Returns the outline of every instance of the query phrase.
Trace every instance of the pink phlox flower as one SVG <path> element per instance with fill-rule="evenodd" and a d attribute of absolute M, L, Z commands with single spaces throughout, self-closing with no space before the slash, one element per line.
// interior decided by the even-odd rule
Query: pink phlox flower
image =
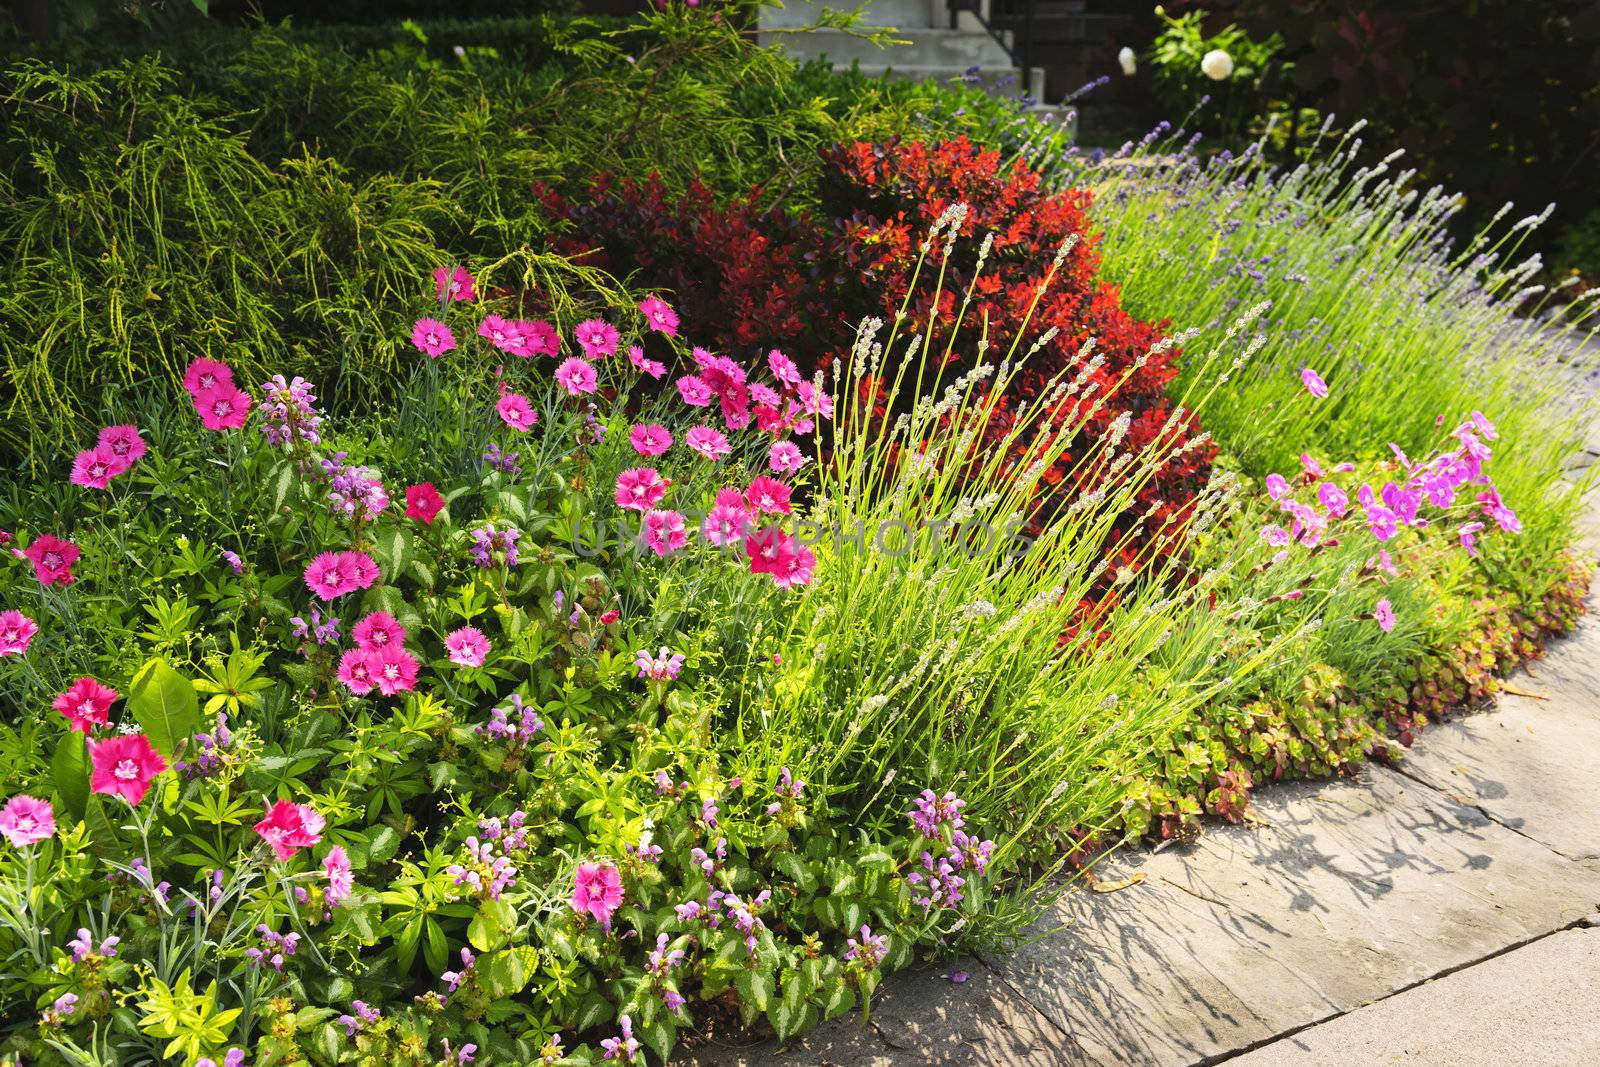
<path fill-rule="evenodd" d="M 1377 601 L 1374 610 L 1374 616 L 1380 628 L 1385 632 L 1392 632 L 1396 622 L 1396 617 L 1391 602 L 1385 598 Z"/>
<path fill-rule="evenodd" d="M 629 347 L 628 356 L 631 364 L 640 371 L 657 380 L 661 379 L 666 374 L 666 368 L 663 363 L 646 357 L 642 346 L 635 345 Z"/>
<path fill-rule="evenodd" d="M 72 483 L 86 488 L 105 489 L 114 478 L 128 469 L 129 464 L 103 445 L 98 445 L 93 448 L 81 451 L 74 458 L 70 479 Z"/>
<path fill-rule="evenodd" d="M 75 579 L 70 571 L 81 555 L 80 547 L 72 542 L 58 538 L 51 534 L 41 534 L 20 554 L 31 563 L 37 580 L 45 586 L 54 584 L 71 585 Z"/>
<path fill-rule="evenodd" d="M 422 318 L 415 322 L 411 339 L 414 346 L 420 351 L 435 359 L 456 348 L 456 340 L 452 331 L 446 324 L 430 318 Z"/>
<path fill-rule="evenodd" d="M 194 398 L 221 385 L 234 385 L 233 371 L 228 365 L 205 357 L 199 357 L 192 361 L 186 370 L 183 382 L 184 387 Z"/>
<path fill-rule="evenodd" d="M 713 428 L 704 426 L 695 426 L 686 433 L 685 442 L 688 447 L 706 459 L 714 461 L 722 459 L 731 453 L 731 447 L 726 436 Z"/>
<path fill-rule="evenodd" d="M 1329 391 L 1326 383 L 1320 375 L 1308 366 L 1301 371 L 1301 379 L 1304 387 L 1315 399 L 1323 399 L 1327 397 Z"/>
<path fill-rule="evenodd" d="M 597 386 L 597 376 L 594 366 L 580 357 L 570 357 L 560 364 L 555 373 L 556 381 L 572 396 L 595 393 Z"/>
<path fill-rule="evenodd" d="M 702 523 L 701 533 L 711 545 L 721 547 L 741 542 L 748 532 L 752 517 L 740 498 L 737 504 L 715 504 Z"/>
<path fill-rule="evenodd" d="M 652 293 L 639 303 L 639 309 L 645 318 L 648 328 L 669 337 L 675 337 L 679 326 L 679 317 L 672 307 Z"/>
<path fill-rule="evenodd" d="M 1318 488 L 1318 499 L 1331 518 L 1336 519 L 1342 518 L 1348 510 L 1348 496 L 1344 491 L 1332 482 L 1322 482 Z"/>
<path fill-rule="evenodd" d="M 1277 525 L 1269 525 L 1262 528 L 1260 538 L 1273 547 L 1282 547 L 1288 545 L 1291 541 L 1291 536 L 1288 531 Z"/>
<path fill-rule="evenodd" d="M 658 456 L 666 452 L 673 443 L 673 437 L 666 428 L 657 424 L 636 424 L 630 431 L 630 444 L 636 453 L 646 456 Z"/>
<path fill-rule="evenodd" d="M 517 393 L 507 393 L 498 400 L 496 407 L 499 416 L 506 425 L 519 432 L 526 432 L 537 423 L 539 416 L 525 396 Z"/>
<path fill-rule="evenodd" d="M 437 298 L 443 302 L 447 297 L 450 302 L 472 301 L 477 297 L 474 279 L 464 266 L 456 266 L 452 268 L 435 268 L 433 274 L 436 284 Z"/>
<path fill-rule="evenodd" d="M 793 389 L 802 384 L 803 379 L 795 363 L 777 348 L 769 351 L 767 358 L 768 365 L 776 380 L 789 389 Z"/>
<path fill-rule="evenodd" d="M 1323 477 L 1324 472 L 1318 461 L 1308 453 L 1302 453 L 1300 457 L 1303 471 L 1306 478 L 1313 480 Z"/>
<path fill-rule="evenodd" d="M 1485 529 L 1485 523 L 1478 521 L 1472 521 L 1463 525 L 1458 532 L 1460 543 L 1469 555 L 1475 556 L 1477 552 L 1475 546 L 1475 535 Z"/>
<path fill-rule="evenodd" d="M 96 727 L 107 724 L 110 708 L 118 697 L 117 691 L 90 677 L 79 677 L 66 691 L 58 695 L 52 703 L 52 707 L 66 717 L 71 727 L 87 735 Z"/>
<path fill-rule="evenodd" d="M 0 613 L 0 658 L 25 653 L 39 629 L 33 620 L 14 608 Z"/>
<path fill-rule="evenodd" d="M 0 834 L 15 848 L 25 848 L 52 837 L 57 829 L 52 806 L 48 801 L 30 796 L 20 794 L 11 797 L 0 811 Z"/>
<path fill-rule="evenodd" d="M 243 427 L 248 419 L 253 403 L 250 394 L 230 382 L 218 384 L 195 395 L 194 405 L 204 427 L 211 430 L 237 429 Z"/>
<path fill-rule="evenodd" d="M 1484 513 L 1494 520 L 1504 532 L 1516 534 L 1522 532 L 1522 524 L 1513 510 L 1504 505 L 1497 491 L 1493 487 L 1478 495 L 1477 500 L 1482 505 Z"/>
<path fill-rule="evenodd" d="M 620 873 L 614 865 L 607 861 L 594 862 L 580 862 L 575 873 L 571 906 L 576 911 L 590 916 L 609 931 L 612 914 L 622 904 L 624 893 Z"/>
<path fill-rule="evenodd" d="M 709 405 L 713 397 L 713 391 L 702 378 L 692 375 L 687 375 L 677 379 L 675 383 L 681 398 L 688 405 L 698 407 L 704 407 Z"/>
<path fill-rule="evenodd" d="M 370 651 L 379 651 L 387 647 L 402 645 L 406 638 L 407 630 L 387 611 L 377 611 L 367 615 L 357 622 L 352 631 L 352 636 L 359 648 Z"/>
<path fill-rule="evenodd" d="M 688 541 L 684 515 L 677 511 L 652 509 L 645 514 L 643 532 L 647 546 L 659 557 L 665 557 L 682 548 Z"/>
<path fill-rule="evenodd" d="M 470 667 L 482 667 L 489 653 L 491 646 L 488 638 L 477 627 L 465 626 L 451 632 L 445 639 L 445 645 L 450 661 L 459 665 Z"/>
<path fill-rule="evenodd" d="M 137 807 L 142 801 L 153 779 L 167 769 L 167 762 L 152 746 L 147 736 L 142 733 L 116 736 L 97 742 L 91 742 L 89 746 L 92 764 L 91 788 L 94 792 L 122 797 L 132 806 Z"/>
<path fill-rule="evenodd" d="M 579 324 L 575 331 L 575 336 L 584 353 L 585 358 L 592 360 L 612 355 L 616 351 L 620 338 L 619 333 L 615 326 L 601 319 L 591 319 Z"/>
<path fill-rule="evenodd" d="M 347 855 L 342 847 L 334 846 L 324 859 L 322 865 L 328 884 L 324 891 L 324 901 L 330 907 L 335 907 L 352 894 L 354 885 L 351 865 Z"/>
<path fill-rule="evenodd" d="M 1275 501 L 1280 500 L 1289 490 L 1288 482 L 1281 474 L 1273 473 L 1267 476 L 1265 480 L 1265 488 L 1270 498 Z"/>
<path fill-rule="evenodd" d="M 768 453 L 768 465 L 771 470 L 781 475 L 793 475 L 803 468 L 808 459 L 792 441 L 778 441 L 770 445 Z"/>
<path fill-rule="evenodd" d="M 791 514 L 790 488 L 787 484 L 763 475 L 753 479 L 745 495 L 746 503 L 759 514 Z"/>
<path fill-rule="evenodd" d="M 414 656 L 402 647 L 393 646 L 368 655 L 376 658 L 373 674 L 374 682 L 382 695 L 389 696 L 414 689 L 420 665 Z"/>

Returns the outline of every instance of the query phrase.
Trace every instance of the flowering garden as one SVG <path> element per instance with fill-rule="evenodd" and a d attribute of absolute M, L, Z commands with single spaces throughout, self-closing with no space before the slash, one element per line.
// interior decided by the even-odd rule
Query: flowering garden
<path fill-rule="evenodd" d="M 1070 875 L 1107 847 L 1193 834 L 1203 816 L 1243 820 L 1256 786 L 1399 758 L 1427 722 L 1494 693 L 1499 676 L 1574 623 L 1590 576 L 1569 550 L 1585 482 L 1564 472 L 1584 426 L 1565 401 L 1587 375 L 1549 319 L 1587 330 L 1586 301 L 1562 303 L 1519 249 L 1537 218 L 1452 237 L 1453 200 L 1331 129 L 1297 166 L 1204 148 L 1167 129 L 1115 152 L 1086 152 L 963 89 L 877 86 L 788 64 L 691 8 L 588 32 L 620 56 L 556 41 L 536 90 L 514 64 L 439 69 L 404 53 L 359 60 L 264 26 L 193 86 L 151 60 L 106 61 L 94 75 L 31 59 L 6 71 L 9 127 L 0 218 L 15 286 L 5 300 L 9 467 L 0 506 L 0 1061 L 74 1064 L 644 1064 L 708 1040 L 791 1034 L 870 1004 L 888 971 L 1014 940 Z M 428 146 L 398 119 L 384 140 L 435 156 L 421 177 L 367 143 L 325 160 L 276 151 L 273 100 L 247 119 L 227 107 L 257 61 L 374 108 L 405 84 Z M 633 116 L 635 141 L 610 141 L 617 124 L 538 112 L 546 96 Z M 451 131 L 471 84 L 500 107 L 487 139 Z M 675 143 L 644 144 L 657 106 L 677 108 Z M 710 147 L 728 154 L 721 175 L 692 163 Z M 801 116 L 764 141 L 773 108 Z"/>

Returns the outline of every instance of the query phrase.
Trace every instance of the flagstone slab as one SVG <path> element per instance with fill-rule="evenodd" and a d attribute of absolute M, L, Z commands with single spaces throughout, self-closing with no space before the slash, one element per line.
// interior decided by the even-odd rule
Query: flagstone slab
<path fill-rule="evenodd" d="M 1592 1067 L 1600 1062 L 1600 991 L 1600 929 L 1577 929 L 1558 933 L 1462 971 L 1442 977 L 1228 1061 L 1229 1067 L 1349 1067 L 1360 1064 L 1403 1064 L 1409 1067 L 1502 1067 L 1506 1064 L 1537 1064 L 1541 1067 Z"/>
<path fill-rule="evenodd" d="M 1106 880 L 1143 872 L 1143 883 L 1109 895 L 1075 892 L 1061 899 L 1054 918 L 1071 928 L 992 962 L 995 970 L 1082 1049 L 1081 1063 L 1200 1064 L 1354 1008 L 1446 971 L 1581 921 L 1600 905 L 1600 871 L 1568 859 L 1424 785 L 1384 768 L 1369 768 L 1358 780 L 1273 787 L 1260 793 L 1256 807 L 1267 825 L 1213 830 L 1189 847 L 1120 856 L 1099 875 Z"/>

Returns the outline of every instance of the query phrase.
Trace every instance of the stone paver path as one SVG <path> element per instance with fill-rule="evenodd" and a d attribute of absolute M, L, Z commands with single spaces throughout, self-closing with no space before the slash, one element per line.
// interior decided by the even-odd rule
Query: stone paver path
<path fill-rule="evenodd" d="M 954 987 L 936 970 L 910 971 L 884 984 L 868 1027 L 848 1016 L 788 1046 L 702 1047 L 689 1062 L 708 1067 L 775 1064 L 898 1067 L 920 1064 L 1119 1064 L 1173 1067 L 1229 1062 L 1241 1065 L 1539 1063 L 1600 1064 L 1600 930 L 1585 928 L 1600 912 L 1600 618 L 1592 614 L 1523 673 L 1495 708 L 1428 729 L 1399 768 L 1369 767 L 1353 780 L 1273 786 L 1255 798 L 1264 826 L 1210 828 L 1195 844 L 1117 854 L 1097 872 L 1107 881 L 1142 871 L 1144 882 L 1114 893 L 1068 892 L 1040 925 L 1041 939 L 1011 954 L 962 963 L 972 978 Z M 1600 547 L 1600 513 L 1591 517 L 1585 552 Z"/>

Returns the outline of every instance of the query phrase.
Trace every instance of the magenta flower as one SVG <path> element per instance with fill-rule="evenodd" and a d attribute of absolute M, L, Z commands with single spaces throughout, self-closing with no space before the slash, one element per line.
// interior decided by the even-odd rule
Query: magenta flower
<path fill-rule="evenodd" d="M 790 498 L 791 490 L 787 484 L 766 476 L 759 476 L 753 479 L 745 495 L 745 499 L 749 506 L 760 514 L 791 514 Z"/>
<path fill-rule="evenodd" d="M 644 512 L 650 510 L 663 499 L 670 484 L 668 480 L 663 478 L 654 467 L 628 468 L 619 473 L 616 484 L 615 501 L 620 508 Z"/>
<path fill-rule="evenodd" d="M 686 404 L 697 407 L 704 407 L 709 405 L 714 395 L 712 389 L 700 376 L 689 375 L 677 379 L 675 383 L 681 397 Z"/>
<path fill-rule="evenodd" d="M 341 566 L 356 589 L 367 589 L 381 577 L 381 572 L 376 563 L 370 556 L 362 552 L 351 550 L 340 554 Z"/>
<path fill-rule="evenodd" d="M 325 601 L 334 599 L 357 588 L 344 568 L 342 553 L 324 552 L 315 557 L 307 566 L 304 572 L 304 581 L 313 594 Z"/>
<path fill-rule="evenodd" d="M 1497 490 L 1491 488 L 1477 495 L 1477 500 L 1482 506 L 1485 514 L 1496 521 L 1503 531 L 1514 534 L 1522 532 L 1522 525 L 1517 515 L 1502 502 Z"/>
<path fill-rule="evenodd" d="M 130 467 L 140 461 L 148 450 L 143 438 L 139 436 L 139 427 L 124 423 L 119 426 L 101 427 L 97 444 Z"/>
<path fill-rule="evenodd" d="M 537 423 L 539 416 L 525 396 L 517 393 L 508 393 L 500 398 L 496 405 L 499 415 L 506 425 L 519 432 L 526 432 Z"/>
<path fill-rule="evenodd" d="M 1270 545 L 1274 547 L 1283 547 L 1289 544 L 1292 538 L 1288 531 L 1277 525 L 1269 525 L 1260 530 L 1260 537 Z"/>
<path fill-rule="evenodd" d="M 615 354 L 620 338 L 619 331 L 603 319 L 591 319 L 579 324 L 575 331 L 575 337 L 584 352 L 584 357 L 591 360 Z"/>
<path fill-rule="evenodd" d="M 774 442 L 769 448 L 768 457 L 768 468 L 781 475 L 791 475 L 798 472 L 808 460 L 796 445 L 789 441 Z"/>
<path fill-rule="evenodd" d="M 1398 528 L 1398 516 L 1386 506 L 1374 504 L 1366 508 L 1366 517 L 1372 534 L 1379 542 L 1386 542 L 1394 536 Z"/>
<path fill-rule="evenodd" d="M 1281 474 L 1273 473 L 1267 476 L 1265 480 L 1265 488 L 1270 498 L 1275 501 L 1279 500 L 1289 492 L 1289 486 L 1285 478 Z"/>
<path fill-rule="evenodd" d="M 427 482 L 407 487 L 405 492 L 406 504 L 406 517 L 430 525 L 440 511 L 446 506 L 446 502 L 433 484 Z"/>
<path fill-rule="evenodd" d="M 752 517 L 737 491 L 733 491 L 734 503 L 720 502 L 714 505 L 702 523 L 701 532 L 710 544 L 721 547 L 742 542 L 748 531 Z"/>
<path fill-rule="evenodd" d="M 711 427 L 697 426 L 687 432 L 685 440 L 687 446 L 708 460 L 715 461 L 725 457 L 731 453 L 731 447 L 725 435 Z"/>
<path fill-rule="evenodd" d="M 437 288 L 437 298 L 443 301 L 447 298 L 452 302 L 476 300 L 475 281 L 465 267 L 457 265 L 453 268 L 435 268 L 433 274 Z"/>
<path fill-rule="evenodd" d="M 1304 473 L 1308 478 L 1316 479 L 1324 476 L 1324 472 L 1319 463 L 1308 453 L 1302 453 L 1300 457 Z"/>
<path fill-rule="evenodd" d="M 337 669 L 337 678 L 354 696 L 363 696 L 371 692 L 376 686 L 375 674 L 378 665 L 379 653 L 359 647 L 348 650 L 343 654 Z"/>
<path fill-rule="evenodd" d="M 798 387 L 803 380 L 795 363 L 778 349 L 772 349 L 768 355 L 768 364 L 774 376 L 781 384 L 790 389 Z"/>
<path fill-rule="evenodd" d="M 673 437 L 665 427 L 655 424 L 638 424 L 632 427 L 629 437 L 630 444 L 636 453 L 646 456 L 658 456 L 666 452 L 673 444 Z"/>
<path fill-rule="evenodd" d="M 415 323 L 411 339 L 414 346 L 420 351 L 435 359 L 456 347 L 456 340 L 450 328 L 442 322 L 429 318 L 421 318 Z"/>
<path fill-rule="evenodd" d="M 55 584 L 70 585 L 75 579 L 70 570 L 82 553 L 77 545 L 49 534 L 42 534 L 22 554 L 32 565 L 37 579 L 45 586 Z"/>
<path fill-rule="evenodd" d="M 38 629 L 33 620 L 15 609 L 0 612 L 0 658 L 25 653 Z"/>
<path fill-rule="evenodd" d="M 583 359 L 576 357 L 569 357 L 560 364 L 555 373 L 556 380 L 569 394 L 574 396 L 595 393 L 597 385 L 597 375 L 594 367 Z"/>
<path fill-rule="evenodd" d="M 497 315 L 489 314 L 481 321 L 477 331 L 478 335 L 490 341 L 495 347 L 513 354 L 524 356 L 529 355 L 526 345 L 526 336 L 510 322 Z"/>
<path fill-rule="evenodd" d="M 152 780 L 167 769 L 167 763 L 151 745 L 147 736 L 141 733 L 111 737 L 102 741 L 89 743 L 92 765 L 91 788 L 96 793 L 121 796 L 132 806 L 137 807 L 142 801 Z"/>
<path fill-rule="evenodd" d="M 812 579 L 816 562 L 814 554 L 795 537 L 786 534 L 776 525 L 749 534 L 745 540 L 745 550 L 749 561 L 749 571 L 754 574 L 767 573 L 781 589 L 808 584 Z"/>
<path fill-rule="evenodd" d="M 459 665 L 469 667 L 482 667 L 491 649 L 490 641 L 477 627 L 466 626 L 455 630 L 447 635 L 444 642 L 450 661 Z"/>
<path fill-rule="evenodd" d="M 369 614 L 359 621 L 352 630 L 352 636 L 358 648 L 368 651 L 381 651 L 386 648 L 402 645 L 407 635 L 407 631 L 392 615 L 385 611 L 378 611 Z"/>
<path fill-rule="evenodd" d="M 58 695 L 51 706 L 67 718 L 71 727 L 88 735 L 95 726 L 104 726 L 107 722 L 110 708 L 118 696 L 116 690 L 104 685 L 92 677 L 80 677 L 64 692 Z"/>
<path fill-rule="evenodd" d="M 1475 535 L 1485 529 L 1485 524 L 1474 520 L 1463 525 L 1458 532 L 1459 540 L 1464 550 L 1470 555 L 1475 556 L 1477 552 L 1475 546 Z"/>
<path fill-rule="evenodd" d="M 205 428 L 212 430 L 238 429 L 245 425 L 253 405 L 253 401 L 249 394 L 229 381 L 214 386 L 195 395 L 194 406 Z"/>
<path fill-rule="evenodd" d="M 420 665 L 413 655 L 401 647 L 393 646 L 379 652 L 368 653 L 368 657 L 376 657 L 376 662 L 373 677 L 381 695 L 390 696 L 414 689 Z"/>
<path fill-rule="evenodd" d="M 234 385 L 233 372 L 228 365 L 203 357 L 197 357 L 186 370 L 183 385 L 193 398 L 222 385 Z"/>
<path fill-rule="evenodd" d="M 644 521 L 644 532 L 647 545 L 658 557 L 665 557 L 680 549 L 686 544 L 687 536 L 685 525 L 685 518 L 681 513 L 671 510 L 651 510 L 646 513 Z"/>
<path fill-rule="evenodd" d="M 1341 519 L 1348 509 L 1348 495 L 1336 485 L 1330 482 L 1325 482 L 1318 486 L 1318 499 L 1333 519 Z"/>
<path fill-rule="evenodd" d="M 559 353 L 561 345 L 560 335 L 552 324 L 542 320 L 536 321 L 518 321 L 512 325 L 526 336 L 527 355 L 541 355 L 554 357 Z"/>
<path fill-rule="evenodd" d="M 1386 598 L 1378 600 L 1374 609 L 1374 617 L 1384 632 L 1391 632 L 1394 628 L 1396 619 L 1391 602 Z"/>
<path fill-rule="evenodd" d="M 1301 378 L 1304 386 L 1316 399 L 1324 399 L 1328 394 L 1328 386 L 1317 372 L 1308 367 L 1301 371 Z"/>
<path fill-rule="evenodd" d="M 623 900 L 624 892 L 619 871 L 609 861 L 579 863 L 576 871 L 571 906 L 577 913 L 590 915 L 606 929 L 610 930 L 610 919 Z"/>
<path fill-rule="evenodd" d="M 320 842 L 325 820 L 312 806 L 279 799 L 268 809 L 264 818 L 254 826 L 255 833 L 269 845 L 280 862 L 287 862 L 299 849 L 313 846 Z"/>
<path fill-rule="evenodd" d="M 658 297 L 652 294 L 639 303 L 639 309 L 646 319 L 647 327 L 668 337 L 675 337 L 679 326 L 679 317 L 672 307 Z"/>
<path fill-rule="evenodd" d="M 630 362 L 636 369 L 658 380 L 666 374 L 666 368 L 663 363 L 646 357 L 642 346 L 636 345 L 629 347 L 628 354 Z"/>
<path fill-rule="evenodd" d="M 25 848 L 51 837 L 55 834 L 56 825 L 52 808 L 48 801 L 25 795 L 12 796 L 0 811 L 0 833 L 14 848 Z"/>
<path fill-rule="evenodd" d="M 328 853 L 323 862 L 323 867 L 328 884 L 324 891 L 324 900 L 329 907 L 335 907 L 353 893 L 353 878 L 351 865 L 345 850 L 335 845 Z"/>
<path fill-rule="evenodd" d="M 623 1013 L 619 1017 L 620 1035 L 600 1040 L 604 1060 L 615 1060 L 624 1064 L 634 1064 L 641 1046 L 633 1036 L 631 1017 Z"/>
<path fill-rule="evenodd" d="M 106 489 L 113 478 L 127 470 L 129 464 L 104 446 L 98 446 L 79 452 L 74 459 L 70 480 L 74 484 L 87 488 Z"/>

